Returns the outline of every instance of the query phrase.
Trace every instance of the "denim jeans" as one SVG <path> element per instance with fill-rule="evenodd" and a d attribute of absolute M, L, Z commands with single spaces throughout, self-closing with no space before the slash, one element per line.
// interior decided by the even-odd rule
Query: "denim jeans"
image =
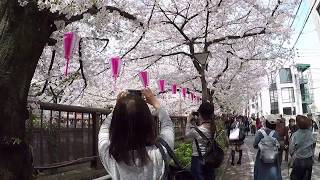
<path fill-rule="evenodd" d="M 202 160 L 197 156 L 192 156 L 191 163 L 191 172 L 195 179 L 196 180 L 215 180 L 215 171 L 214 169 L 210 170 L 209 171 L 205 169 L 203 163 L 202 165 Z"/>
<path fill-rule="evenodd" d="M 294 162 L 292 171 L 290 176 L 290 180 L 311 180 L 312 171 L 313 161 L 313 157 L 309 157 L 311 158 L 301 159 L 296 159 Z"/>

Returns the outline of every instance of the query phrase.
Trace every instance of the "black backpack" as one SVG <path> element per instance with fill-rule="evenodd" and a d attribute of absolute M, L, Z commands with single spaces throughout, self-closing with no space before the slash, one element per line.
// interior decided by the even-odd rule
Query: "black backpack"
<path fill-rule="evenodd" d="M 224 158 L 224 151 L 216 141 L 214 138 L 212 140 L 207 137 L 196 127 L 194 127 L 201 137 L 207 141 L 206 147 L 206 151 L 204 155 L 202 155 L 197 139 L 195 139 L 195 141 L 197 149 L 199 156 L 203 161 L 204 165 L 205 168 L 209 170 L 220 167 L 220 166 L 223 162 Z"/>

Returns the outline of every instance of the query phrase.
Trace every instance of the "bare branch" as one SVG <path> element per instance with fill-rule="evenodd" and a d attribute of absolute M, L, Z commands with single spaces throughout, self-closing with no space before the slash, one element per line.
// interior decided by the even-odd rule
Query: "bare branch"
<path fill-rule="evenodd" d="M 55 20 L 64 20 L 66 24 L 66 25 L 79 20 L 83 19 L 84 15 L 85 14 L 89 14 L 94 15 L 98 13 L 101 9 L 102 8 L 97 8 L 95 5 L 84 12 L 80 14 L 73 16 L 69 19 L 68 19 L 66 14 L 59 14 L 58 12 L 53 14 Z M 106 10 L 110 10 L 108 11 L 113 12 L 115 11 L 118 12 L 121 16 L 129 20 L 136 21 L 138 21 L 137 17 L 131 14 L 116 7 L 112 6 L 105 6 Z M 139 22 L 139 24 L 142 28 L 144 26 L 143 22 Z"/>
<path fill-rule="evenodd" d="M 82 37 L 79 42 L 78 52 L 79 54 L 79 61 L 80 67 L 82 78 L 84 81 L 84 85 L 85 83 L 84 88 L 88 87 L 87 86 L 87 82 L 84 72 L 82 57 L 82 51 L 81 53 L 82 45 Z"/>
<path fill-rule="evenodd" d="M 266 28 L 264 28 L 264 29 L 258 32 L 247 33 L 242 36 L 238 35 L 229 35 L 224 37 L 218 38 L 208 42 L 209 45 L 211 45 L 215 43 L 220 43 L 218 42 L 224 41 L 230 39 L 237 40 L 235 39 L 240 39 L 248 37 L 256 36 L 259 35 L 266 34 Z"/>
<path fill-rule="evenodd" d="M 53 63 L 55 58 L 56 50 L 53 50 L 52 53 L 51 59 L 49 67 L 47 74 L 47 76 L 51 76 L 50 75 L 53 65 Z M 41 92 L 37 94 L 37 96 L 42 95 L 45 91 L 46 88 L 48 84 L 48 80 L 49 81 L 47 77 L 43 88 Z"/>
<path fill-rule="evenodd" d="M 178 25 L 174 23 L 168 16 L 164 10 L 160 7 L 159 8 L 164 15 L 167 19 L 169 24 L 172 24 L 184 38 L 186 41 L 191 42 L 190 38 L 184 33 L 182 29 L 177 26 Z"/>
<path fill-rule="evenodd" d="M 215 79 L 212 84 L 213 86 L 218 83 L 219 80 L 223 74 L 227 71 L 229 64 L 229 58 L 226 58 L 226 65 L 224 69 L 215 77 Z"/>
<path fill-rule="evenodd" d="M 127 51 L 124 55 L 122 55 L 121 59 L 122 59 L 128 54 L 136 48 L 141 41 L 145 35 L 146 34 L 146 30 L 144 30 L 142 34 L 138 40 L 134 45 L 134 46 Z M 147 27 L 149 27 L 150 23 L 151 20 L 155 9 L 155 4 L 154 4 L 150 14 L 149 18 L 147 22 Z"/>

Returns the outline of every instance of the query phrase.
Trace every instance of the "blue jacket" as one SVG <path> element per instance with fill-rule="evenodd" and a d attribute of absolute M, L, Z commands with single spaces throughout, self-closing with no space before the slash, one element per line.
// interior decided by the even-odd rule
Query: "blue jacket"
<path fill-rule="evenodd" d="M 263 163 L 260 158 L 260 150 L 258 150 L 258 151 L 255 162 L 254 169 L 254 180 L 282 180 L 280 163 L 279 162 L 279 158 L 276 163 L 272 163 L 266 164 L 268 163 Z M 258 149 L 258 145 L 260 141 L 263 137 L 263 135 L 261 132 L 262 129 L 260 129 L 256 135 L 253 145 L 255 149 Z M 272 130 L 267 128 L 263 128 L 268 136 Z M 279 141 L 279 137 L 276 131 L 273 136 L 275 138 Z"/>

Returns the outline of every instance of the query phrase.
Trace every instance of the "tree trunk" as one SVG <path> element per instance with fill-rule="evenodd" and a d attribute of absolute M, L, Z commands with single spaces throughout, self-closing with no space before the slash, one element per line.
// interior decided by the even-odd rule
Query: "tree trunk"
<path fill-rule="evenodd" d="M 25 122 L 28 117 L 28 112 L 26 107 L 29 88 L 37 63 L 48 40 L 53 30 L 53 21 L 48 11 L 39 12 L 35 3 L 29 3 L 23 7 L 19 6 L 18 0 L 0 0 L 0 103 L 0 180 L 15 179 L 23 180 L 32 178 L 32 159 L 28 144 L 24 142 L 25 128 Z"/>
<path fill-rule="evenodd" d="M 200 76 L 202 88 L 202 102 L 206 102 L 210 101 L 208 102 L 213 103 L 213 97 L 209 91 L 208 86 L 208 84 L 206 80 L 205 71 L 205 65 L 202 65 L 201 67 Z"/>

